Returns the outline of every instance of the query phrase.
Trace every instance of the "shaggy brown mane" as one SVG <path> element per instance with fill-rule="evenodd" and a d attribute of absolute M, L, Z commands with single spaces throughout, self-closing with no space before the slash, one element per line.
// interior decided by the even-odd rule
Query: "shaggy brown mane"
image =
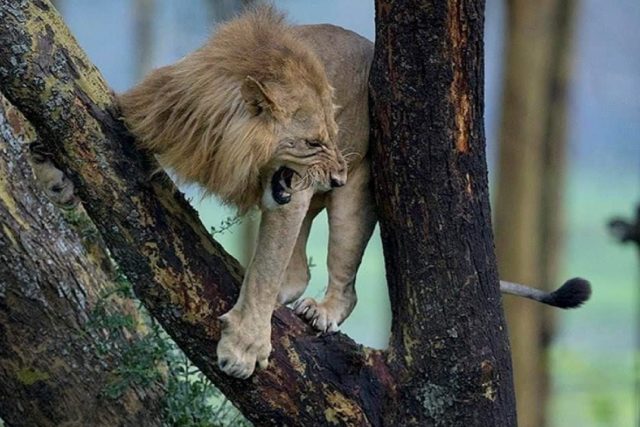
<path fill-rule="evenodd" d="M 120 104 L 127 125 L 141 146 L 157 154 L 162 164 L 173 169 L 184 182 L 198 182 L 209 192 L 218 195 L 225 203 L 237 206 L 240 211 L 245 211 L 259 202 L 261 195 L 260 174 L 271 158 L 275 148 L 274 127 L 278 125 L 277 120 L 269 120 L 251 113 L 245 104 L 239 88 L 248 76 L 266 84 L 273 83 L 286 88 L 302 82 L 324 98 L 332 95 L 323 67 L 311 51 L 296 38 L 283 16 L 272 8 L 263 6 L 246 13 L 241 17 L 220 26 L 204 46 L 175 64 L 154 70 L 142 83 L 120 97 Z M 284 118 L 293 112 L 276 111 Z"/>

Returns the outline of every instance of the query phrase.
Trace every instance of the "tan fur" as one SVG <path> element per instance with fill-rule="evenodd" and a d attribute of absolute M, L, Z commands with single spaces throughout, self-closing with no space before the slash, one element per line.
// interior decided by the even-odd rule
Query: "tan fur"
<path fill-rule="evenodd" d="M 233 308 L 222 317 L 223 327 L 217 350 L 219 367 L 226 373 L 243 379 L 252 374 L 256 366 L 266 367 L 270 351 L 271 315 L 277 303 L 289 303 L 299 298 L 310 280 L 305 248 L 311 221 L 320 210 L 327 208 L 330 222 L 329 265 L 329 282 L 325 299 L 320 302 L 304 298 L 296 307 L 297 312 L 319 330 L 332 332 L 349 315 L 355 304 L 355 274 L 376 221 L 369 179 L 368 142 L 367 79 L 373 50 L 372 43 L 353 33 L 331 25 L 291 27 L 271 8 L 262 6 L 222 26 L 202 48 L 173 65 L 155 70 L 140 84 L 120 97 L 124 119 L 141 146 L 157 154 L 164 165 L 174 169 L 180 179 L 201 184 L 208 191 L 243 211 L 255 205 L 261 206 L 262 214 L 256 251 L 246 273 L 238 300 Z M 298 173 L 291 186 L 292 196 L 289 204 L 279 205 L 270 200 L 271 179 L 282 165 Z M 331 181 L 346 185 L 329 191 Z"/>
<path fill-rule="evenodd" d="M 285 304 L 296 301 L 294 311 L 321 332 L 335 331 L 356 305 L 355 278 L 365 247 L 377 222 L 371 185 L 368 152 L 368 75 L 373 53 L 372 43 L 356 34 L 331 25 L 288 26 L 272 8 L 262 7 L 226 24 L 200 49 L 176 64 L 156 70 L 139 85 L 120 98 L 125 121 L 142 146 L 158 154 L 165 165 L 173 168 L 182 180 L 201 183 L 210 192 L 243 211 L 260 204 L 262 215 L 255 253 L 246 272 L 238 300 L 232 309 L 221 317 L 223 328 L 217 349 L 218 365 L 223 372 L 241 378 L 249 377 L 256 367 L 266 368 L 271 350 L 271 316 L 277 303 Z M 305 248 L 313 218 L 326 207 L 329 219 L 328 287 L 322 302 L 307 298 L 298 300 L 306 288 L 310 277 Z M 501 284 L 502 290 L 564 307 L 577 306 L 589 297 L 588 282 L 574 279 L 557 291 L 549 294 L 514 284 Z M 272 179 L 282 166 L 298 172 L 289 203 L 278 205 L 269 200 Z M 67 188 L 56 169 L 44 164 L 39 174 L 56 189 Z M 329 191 L 327 184 L 330 180 L 347 184 Z"/>
<path fill-rule="evenodd" d="M 262 7 L 220 27 L 212 38 L 200 49 L 175 64 L 155 70 L 141 83 L 120 97 L 120 103 L 127 125 L 142 146 L 158 154 L 162 164 L 173 169 L 181 180 L 200 183 L 206 190 L 217 195 L 226 203 L 236 205 L 242 212 L 258 204 L 262 193 L 261 176 L 277 149 L 278 128 L 285 127 L 301 107 L 301 97 L 311 97 L 320 107 L 322 116 L 332 117 L 324 138 L 335 136 L 336 128 L 333 116 L 332 90 L 321 65 L 315 55 L 298 40 L 280 15 L 270 8 Z M 261 83 L 269 93 L 274 105 L 253 105 L 248 109 L 241 89 L 247 78 Z M 255 114 L 256 109 L 270 108 L 268 117 Z M 309 171 L 319 179 L 318 167 Z"/>

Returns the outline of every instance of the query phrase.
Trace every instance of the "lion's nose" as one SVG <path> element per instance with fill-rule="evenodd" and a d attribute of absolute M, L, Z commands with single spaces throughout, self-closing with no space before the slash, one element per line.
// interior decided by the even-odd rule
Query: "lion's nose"
<path fill-rule="evenodd" d="M 334 188 L 341 187 L 345 185 L 347 180 L 347 168 L 343 168 L 339 171 L 331 173 L 330 178 L 330 184 L 332 188 Z"/>
<path fill-rule="evenodd" d="M 341 187 L 344 185 L 345 185 L 345 180 L 339 178 L 331 177 L 330 183 L 332 188 Z"/>
<path fill-rule="evenodd" d="M 330 184 L 332 188 L 342 187 L 346 184 L 348 171 L 346 163 L 344 159 L 339 151 L 337 151 L 337 159 L 338 167 L 330 172 Z"/>

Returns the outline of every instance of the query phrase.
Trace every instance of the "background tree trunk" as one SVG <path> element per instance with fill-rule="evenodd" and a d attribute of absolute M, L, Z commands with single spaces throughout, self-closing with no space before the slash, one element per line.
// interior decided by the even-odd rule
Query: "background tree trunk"
<path fill-rule="evenodd" d="M 115 274 L 97 233 L 81 206 L 61 211 L 49 202 L 35 183 L 32 170 L 28 161 L 28 144 L 36 139 L 35 132 L 21 114 L 0 94 L 0 417 L 11 426 L 44 426 L 77 425 L 107 426 L 122 425 L 155 426 L 162 424 L 162 393 L 160 383 L 126 386 L 117 398 L 109 398 L 106 390 L 120 379 L 116 373 L 125 351 L 140 336 L 130 330 L 127 334 L 89 326 L 95 319 L 94 310 L 102 295 L 116 289 Z M 101 303 L 107 312 L 135 315 L 135 309 L 131 303 L 115 297 Z"/>
<path fill-rule="evenodd" d="M 222 22 L 231 19 L 245 8 L 250 6 L 255 3 L 255 0 L 207 0 L 209 10 L 209 14 L 213 22 Z"/>
<path fill-rule="evenodd" d="M 237 263 L 206 232 L 192 209 L 164 174 L 151 175 L 157 164 L 137 151 L 119 119 L 105 82 L 77 45 L 60 19 L 45 0 L 18 3 L 5 0 L 0 2 L 0 89 L 33 123 L 57 161 L 75 182 L 77 192 L 120 268 L 131 280 L 140 299 L 197 366 L 257 425 L 456 425 L 483 424 L 501 426 L 515 425 L 510 361 L 500 305 L 490 223 L 482 122 L 482 38 L 483 10 L 482 1 L 414 2 L 377 1 L 378 50 L 372 75 L 374 136 L 375 186 L 380 193 L 382 225 L 394 315 L 392 342 L 387 353 L 363 348 L 341 334 L 317 336 L 285 307 L 274 313 L 271 366 L 245 382 L 222 375 L 215 366 L 215 347 L 220 333 L 217 317 L 228 310 L 236 299 L 242 273 Z"/>
<path fill-rule="evenodd" d="M 632 243 L 636 246 L 637 253 L 640 257 L 640 204 L 636 204 L 635 216 L 629 219 L 618 217 L 612 218 L 608 225 L 610 233 L 621 243 L 626 244 Z M 635 343 L 636 351 L 634 359 L 634 394 L 636 398 L 636 402 L 640 402 L 640 298 L 637 302 L 636 319 L 636 330 Z M 640 425 L 640 407 L 636 407 L 635 418 L 637 425 Z"/>
<path fill-rule="evenodd" d="M 134 32 L 134 48 L 135 74 L 138 80 L 140 79 L 151 70 L 153 62 L 153 53 L 155 36 L 153 30 L 154 14 L 156 7 L 156 0 L 135 0 L 133 6 L 133 14 L 135 23 Z"/>
<path fill-rule="evenodd" d="M 551 290 L 557 286 L 559 265 L 561 257 L 562 203 L 566 142 L 566 99 L 567 81 L 570 71 L 570 52 L 575 0 L 544 0 L 537 2 L 522 0 L 509 0 L 507 4 L 508 17 L 504 91 L 503 95 L 496 208 L 496 247 L 502 278 L 536 285 Z M 507 296 L 505 303 L 513 354 L 519 425 L 535 427 L 545 425 L 545 405 L 548 394 L 548 365 L 546 351 L 552 335 L 552 311 L 540 305 Z"/>
<path fill-rule="evenodd" d="M 544 148 L 543 156 L 541 218 L 541 250 L 540 255 L 541 287 L 547 290 L 554 290 L 561 280 L 560 269 L 563 260 L 565 217 L 564 195 L 565 191 L 565 173 L 567 166 L 568 134 L 567 128 L 569 107 L 569 89 L 572 71 L 575 25 L 578 0 L 563 0 L 557 5 L 554 15 L 554 21 L 550 60 L 550 83 L 548 88 L 549 104 L 546 113 Z M 542 306 L 542 335 L 540 340 L 544 357 L 541 402 L 538 406 L 544 409 L 537 412 L 542 415 L 541 426 L 548 425 L 548 405 L 551 395 L 551 368 L 549 362 L 549 348 L 555 332 L 555 323 L 556 311 L 551 307 Z"/>

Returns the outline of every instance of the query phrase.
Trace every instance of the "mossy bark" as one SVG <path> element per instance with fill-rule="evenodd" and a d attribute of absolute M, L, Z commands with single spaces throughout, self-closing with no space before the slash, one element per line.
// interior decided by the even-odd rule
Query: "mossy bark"
<path fill-rule="evenodd" d="M 81 205 L 62 211 L 48 201 L 34 179 L 34 175 L 28 160 L 28 143 L 34 142 L 37 137 L 32 127 L 18 111 L 0 94 L 0 417 L 10 426 L 44 426 L 77 425 L 109 426 L 120 425 L 155 426 L 162 423 L 162 389 L 159 383 L 126 386 L 119 397 L 108 397 L 107 389 L 120 379 L 115 374 L 122 354 L 139 337 L 135 332 L 113 331 L 92 327 L 94 310 L 102 295 L 116 288 L 115 274 L 101 241 Z M 112 314 L 131 315 L 136 312 L 132 302 L 113 297 L 103 307 Z"/>
<path fill-rule="evenodd" d="M 274 315 L 271 368 L 245 381 L 229 378 L 216 369 L 215 350 L 220 331 L 219 316 L 229 310 L 237 297 L 243 272 L 239 265 L 209 234 L 200 222 L 197 214 L 165 174 L 153 174 L 157 167 L 155 161 L 137 150 L 119 117 L 114 98 L 102 76 L 85 55 L 48 1 L 1 1 L 0 10 L 0 89 L 32 122 L 57 163 L 73 181 L 79 196 L 120 268 L 132 282 L 138 297 L 190 358 L 251 420 L 260 425 L 316 425 L 320 423 L 357 424 L 375 423 L 381 416 L 378 400 L 384 393 L 385 366 L 380 352 L 366 351 L 344 335 L 317 336 L 287 308 L 280 308 Z"/>
<path fill-rule="evenodd" d="M 193 210 L 164 173 L 153 174 L 158 164 L 137 149 L 118 117 L 114 99 L 101 75 L 90 63 L 48 1 L 0 1 L 0 89 L 34 124 L 58 164 L 71 176 L 79 196 L 113 256 L 133 284 L 138 297 L 198 367 L 257 425 L 470 425 L 512 425 L 514 417 L 509 358 L 500 309 L 489 218 L 482 124 L 482 5 L 477 2 L 411 2 L 402 7 L 387 1 L 378 1 L 378 51 L 372 77 L 375 135 L 376 186 L 381 195 L 382 224 L 394 313 L 393 335 L 389 351 L 383 352 L 362 348 L 342 334 L 317 336 L 286 307 L 276 310 L 273 320 L 271 367 L 244 381 L 226 377 L 215 366 L 215 347 L 221 330 L 217 317 L 230 309 L 237 296 L 243 272 L 238 263 L 211 238 Z"/>

